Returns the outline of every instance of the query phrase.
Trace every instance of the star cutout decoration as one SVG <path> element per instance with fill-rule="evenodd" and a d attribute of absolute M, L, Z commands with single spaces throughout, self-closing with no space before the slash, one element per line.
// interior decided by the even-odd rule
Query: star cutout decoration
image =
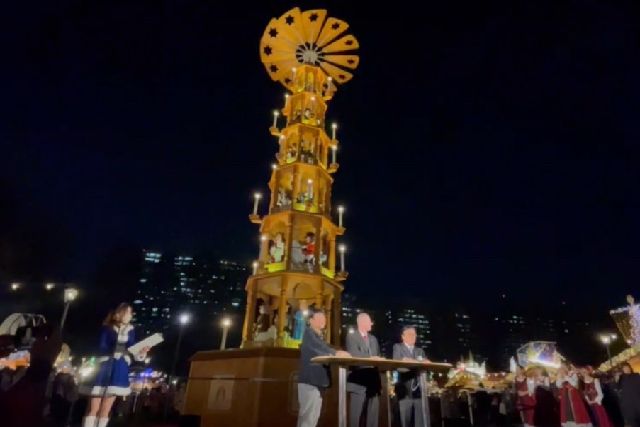
<path fill-rule="evenodd" d="M 309 18 L 310 21 L 313 22 L 317 21 L 318 17 L 319 17 L 317 13 L 314 13 L 310 15 Z"/>
<path fill-rule="evenodd" d="M 352 44 L 354 43 L 352 39 L 348 40 L 344 43 L 348 46 L 354 45 Z"/>
<path fill-rule="evenodd" d="M 269 33 L 270 37 L 275 38 L 278 34 L 278 32 L 276 28 L 271 28 L 269 31 Z"/>
<path fill-rule="evenodd" d="M 336 22 L 337 23 L 332 24 L 331 28 L 334 30 L 337 30 L 340 26 L 340 24 Z"/>
<path fill-rule="evenodd" d="M 285 18 L 285 22 L 288 24 L 286 25 L 292 25 L 294 22 L 294 17 L 290 15 L 289 15 Z"/>
<path fill-rule="evenodd" d="M 277 66 L 272 64 L 269 68 L 272 73 L 276 73 L 278 71 L 278 67 Z"/>
<path fill-rule="evenodd" d="M 340 80 L 343 80 L 347 77 L 343 74 L 341 74 L 338 76 Z"/>
<path fill-rule="evenodd" d="M 348 59 L 347 62 L 348 64 L 352 65 L 356 62 L 352 59 Z"/>
<path fill-rule="evenodd" d="M 269 54 L 270 56 L 272 52 L 272 48 L 269 46 L 265 46 L 263 50 L 264 54 L 268 56 Z"/>

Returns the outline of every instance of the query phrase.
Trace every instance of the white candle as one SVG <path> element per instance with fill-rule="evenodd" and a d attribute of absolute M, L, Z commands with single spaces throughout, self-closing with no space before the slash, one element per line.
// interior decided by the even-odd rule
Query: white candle
<path fill-rule="evenodd" d="M 296 75 L 296 71 L 297 71 L 295 67 L 292 67 L 292 83 L 294 86 L 295 88 Z"/>
<path fill-rule="evenodd" d="M 340 206 L 342 205 L 338 206 L 339 221 L 338 222 L 340 228 L 344 227 L 343 226 L 343 215 L 345 210 L 344 206 Z"/>
<path fill-rule="evenodd" d="M 279 112 L 276 110 L 274 110 L 273 115 L 273 125 L 272 127 L 276 128 L 277 126 L 277 120 L 279 116 Z"/>
<path fill-rule="evenodd" d="M 254 216 L 257 215 L 258 205 L 260 200 L 262 196 L 260 193 L 254 193 L 254 201 L 253 214 Z"/>
<path fill-rule="evenodd" d="M 339 247 L 340 257 L 340 262 L 341 260 L 340 266 L 340 270 L 341 272 L 345 272 L 345 258 L 346 246 L 343 244 L 342 243 Z"/>
<path fill-rule="evenodd" d="M 310 199 L 313 198 L 313 181 L 312 179 L 308 179 L 307 184 L 308 185 L 307 192 L 308 196 Z"/>
<path fill-rule="evenodd" d="M 256 275 L 258 270 L 258 265 L 259 265 L 257 261 L 254 261 L 252 265 L 253 269 L 253 275 Z"/>
<path fill-rule="evenodd" d="M 315 111 L 315 104 L 316 98 L 317 97 L 313 96 L 309 99 L 311 99 L 311 109 Z"/>
<path fill-rule="evenodd" d="M 336 164 L 337 162 L 337 147 L 338 146 L 334 145 L 331 147 L 332 151 L 332 164 Z"/>
<path fill-rule="evenodd" d="M 337 123 L 334 122 L 331 127 L 332 127 L 332 139 L 335 140 L 336 138 Z"/>

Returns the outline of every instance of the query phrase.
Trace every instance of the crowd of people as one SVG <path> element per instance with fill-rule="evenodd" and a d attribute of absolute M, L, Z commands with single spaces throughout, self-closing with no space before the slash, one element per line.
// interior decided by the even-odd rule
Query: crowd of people
<path fill-rule="evenodd" d="M 515 389 L 518 409 L 525 427 L 533 426 L 548 427 L 558 426 L 569 427 L 587 427 L 591 426 L 604 427 L 623 426 L 640 427 L 640 374 L 634 373 L 630 365 L 626 363 L 606 374 L 598 374 L 590 367 L 578 368 L 565 363 L 558 369 L 553 378 L 543 368 L 534 368 L 527 371 L 518 366 L 515 377 Z"/>

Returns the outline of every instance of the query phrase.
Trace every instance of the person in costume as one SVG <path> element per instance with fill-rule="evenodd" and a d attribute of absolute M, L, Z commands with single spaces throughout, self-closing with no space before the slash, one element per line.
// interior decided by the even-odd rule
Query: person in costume
<path fill-rule="evenodd" d="M 517 398 L 517 407 L 520 412 L 520 414 L 524 427 L 532 427 L 534 424 L 533 420 L 534 416 L 535 403 L 534 394 L 534 381 L 527 377 L 522 367 L 518 366 L 515 373 L 515 386 Z"/>
<path fill-rule="evenodd" d="M 566 365 L 562 365 L 558 370 L 556 382 L 559 392 L 560 413 L 561 423 L 563 427 L 591 427 L 592 425 L 588 410 L 580 391 L 578 388 L 579 384 L 577 373 L 572 369 L 570 370 Z"/>
<path fill-rule="evenodd" d="M 127 349 L 135 344 L 134 327 L 130 324 L 133 314 L 131 306 L 126 303 L 121 303 L 108 315 L 103 323 L 99 339 L 99 359 L 100 364 L 93 385 L 88 391 L 90 397 L 82 427 L 106 427 L 109 422 L 110 412 L 116 397 L 128 396 L 131 391 L 129 383 L 129 366 L 133 359 L 140 361 L 144 360 L 149 349 L 145 347 L 139 354 L 131 354 Z"/>
<path fill-rule="evenodd" d="M 604 396 L 599 379 L 593 376 L 593 370 L 591 367 L 587 367 L 581 370 L 584 386 L 584 394 L 598 427 L 612 427 L 612 424 L 602 404 L 602 401 Z"/>

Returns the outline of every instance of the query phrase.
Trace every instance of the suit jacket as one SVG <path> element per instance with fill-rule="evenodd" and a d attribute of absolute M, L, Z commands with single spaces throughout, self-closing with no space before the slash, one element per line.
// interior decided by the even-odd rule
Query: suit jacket
<path fill-rule="evenodd" d="M 399 379 L 395 386 L 395 392 L 398 398 L 401 399 L 409 397 L 413 398 L 417 398 L 421 397 L 418 378 L 419 374 L 417 370 L 404 370 L 399 372 Z M 418 358 L 426 359 L 425 353 L 423 349 L 414 346 L 412 351 L 403 343 L 396 343 L 393 347 L 393 360 L 402 360 L 403 358 L 420 359 Z"/>
<path fill-rule="evenodd" d="M 326 388 L 330 386 L 330 374 L 328 366 L 311 363 L 311 359 L 317 356 L 335 355 L 336 351 L 332 348 L 323 340 L 322 336 L 316 333 L 311 327 L 307 327 L 304 332 L 300 349 L 300 358 L 298 382 L 316 386 L 321 389 Z"/>
<path fill-rule="evenodd" d="M 369 367 L 355 367 L 351 369 L 347 379 L 347 390 L 351 392 L 365 394 L 369 396 L 379 395 L 381 387 L 380 375 L 377 368 Z M 354 357 L 364 358 L 369 357 L 380 356 L 380 350 L 378 342 L 374 335 L 368 334 L 368 344 L 357 330 L 356 332 L 347 334 L 346 341 L 346 350 Z"/>

